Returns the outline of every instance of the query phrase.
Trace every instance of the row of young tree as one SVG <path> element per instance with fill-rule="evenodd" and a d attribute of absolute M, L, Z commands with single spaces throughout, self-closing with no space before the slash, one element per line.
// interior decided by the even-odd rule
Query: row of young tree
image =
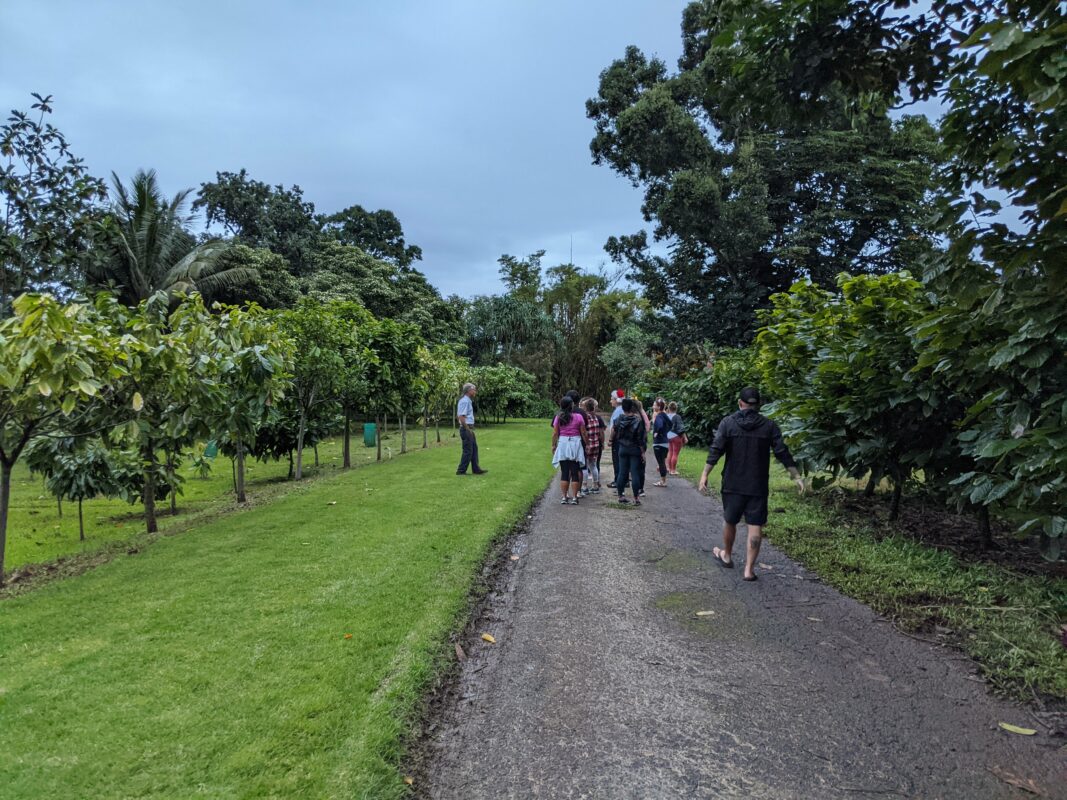
<path fill-rule="evenodd" d="M 0 323 L 0 576 L 2 571 L 13 470 L 22 457 L 56 495 L 79 503 L 100 495 L 143 503 L 147 532 L 157 530 L 156 503 L 181 492 L 183 458 L 208 439 L 234 460 L 236 500 L 245 502 L 245 459 L 290 459 L 291 477 L 303 477 L 303 454 L 327 434 L 343 432 L 343 467 L 350 468 L 352 421 L 373 418 L 378 424 L 378 459 L 382 458 L 380 426 L 388 415 L 400 423 L 402 452 L 407 446 L 407 421 L 421 419 L 424 447 L 428 445 L 429 428 L 452 418 L 451 410 L 464 380 L 484 381 L 484 411 L 503 417 L 524 411 L 533 390 L 533 377 L 513 367 L 473 369 L 447 345 L 427 345 L 415 324 L 377 318 L 352 301 L 303 299 L 294 309 L 271 313 L 255 305 L 206 307 L 199 294 L 174 302 L 161 292 L 130 308 L 104 292 L 93 301 L 60 302 L 50 295 L 22 295 L 13 302 L 13 314 Z"/>
<path fill-rule="evenodd" d="M 677 75 L 633 49 L 601 75 L 600 95 L 588 104 L 597 128 L 593 155 L 646 187 L 646 213 L 671 247 L 671 257 L 650 256 L 644 234 L 611 241 L 608 249 L 633 266 L 653 313 L 633 338 L 640 356 L 621 361 L 651 385 L 667 383 L 691 401 L 691 431 L 729 411 L 736 380 L 760 380 L 776 401 L 772 407 L 810 467 L 893 482 L 895 511 L 905 481 L 919 475 L 925 489 L 979 515 L 986 538 L 990 511 L 1042 535 L 1049 556 L 1058 557 L 1067 522 L 1067 321 L 1067 170 L 1067 14 L 1061 4 L 1041 2 L 874 2 L 826 4 L 809 0 L 716 2 L 690 3 L 683 16 L 684 50 Z M 938 130 L 923 120 L 890 113 L 912 102 L 933 99 L 946 110 Z M 705 354 L 718 349 L 714 365 L 704 369 Z M 989 196 L 1008 197 L 1011 214 Z"/>

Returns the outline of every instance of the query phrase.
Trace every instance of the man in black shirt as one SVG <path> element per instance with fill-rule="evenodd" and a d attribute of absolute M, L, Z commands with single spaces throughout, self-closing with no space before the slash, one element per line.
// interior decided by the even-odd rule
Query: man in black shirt
<path fill-rule="evenodd" d="M 758 413 L 761 400 L 758 388 L 748 387 L 740 392 L 739 411 L 723 419 L 716 432 L 698 488 L 706 493 L 709 474 L 721 457 L 726 457 L 722 480 L 722 496 L 724 512 L 723 548 L 713 548 L 714 556 L 720 565 L 732 569 L 732 551 L 736 535 L 736 527 L 743 515 L 748 529 L 747 555 L 743 580 L 756 581 L 754 569 L 762 541 L 762 527 L 767 522 L 768 508 L 770 452 L 774 452 L 803 494 L 805 485 L 776 423 Z"/>

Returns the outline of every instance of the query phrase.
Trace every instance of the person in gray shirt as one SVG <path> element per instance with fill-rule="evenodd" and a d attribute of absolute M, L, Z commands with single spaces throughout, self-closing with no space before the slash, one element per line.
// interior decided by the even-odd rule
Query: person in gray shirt
<path fill-rule="evenodd" d="M 456 418 L 460 427 L 460 434 L 462 445 L 462 454 L 460 463 L 457 469 L 457 475 L 465 475 L 470 465 L 472 474 L 479 475 L 488 472 L 479 466 L 478 447 L 474 429 L 474 415 L 472 398 L 477 394 L 477 387 L 470 382 L 463 385 L 463 393 L 457 404 Z"/>

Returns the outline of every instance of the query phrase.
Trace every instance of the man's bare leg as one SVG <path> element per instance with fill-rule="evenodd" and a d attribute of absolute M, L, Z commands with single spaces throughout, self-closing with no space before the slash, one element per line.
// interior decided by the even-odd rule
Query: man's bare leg
<path fill-rule="evenodd" d="M 714 548 L 712 553 L 726 564 L 732 563 L 732 552 L 736 536 L 737 528 L 736 524 L 724 523 L 723 530 L 723 548 Z"/>
<path fill-rule="evenodd" d="M 743 578 L 751 579 L 755 577 L 754 569 L 758 559 L 762 541 L 762 526 L 748 525 L 747 546 L 747 554 Z"/>

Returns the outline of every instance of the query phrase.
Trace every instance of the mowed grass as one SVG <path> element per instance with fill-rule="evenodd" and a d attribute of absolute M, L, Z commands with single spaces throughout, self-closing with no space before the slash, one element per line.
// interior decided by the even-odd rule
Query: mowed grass
<path fill-rule="evenodd" d="M 63 502 L 61 517 L 55 497 L 47 491 L 42 476 L 33 476 L 21 461 L 14 470 L 5 562 L 5 570 L 12 570 L 25 564 L 48 562 L 67 555 L 94 551 L 111 542 L 124 540 L 144 531 L 143 508 L 140 504 L 131 505 L 119 499 L 94 499 L 83 504 L 86 540 L 79 541 L 78 511 L 76 502 Z M 161 531 L 202 518 L 234 505 L 232 462 L 221 454 L 214 459 L 212 472 L 206 479 L 196 476 L 189 453 L 178 472 L 185 478 L 178 500 L 178 515 L 171 516 L 169 500 L 157 502 L 158 523 Z M 262 463 L 248 459 L 246 492 L 252 502 L 277 493 L 280 484 L 286 483 L 288 460 Z M 314 451 L 309 447 L 305 452 L 305 477 L 318 477 L 339 469 L 342 462 L 342 439 L 332 438 L 319 444 L 319 468 L 314 467 Z M 353 466 L 359 466 L 375 461 L 377 449 L 364 447 L 361 435 L 352 440 Z M 392 432 L 384 442 L 383 457 L 391 457 L 399 453 L 400 437 Z M 409 431 L 408 448 L 420 448 L 422 442 L 421 431 Z M 443 436 L 451 436 L 451 431 L 444 431 Z"/>
<path fill-rule="evenodd" d="M 472 582 L 494 538 L 515 524 L 552 475 L 544 423 L 520 424 L 484 430 L 479 436 L 486 477 L 455 476 L 458 446 L 435 448 L 314 482 L 269 504 L 159 541 L 135 556 L 119 558 L 89 572 L 0 603 L 0 795 L 23 798 L 150 797 L 395 797 L 407 791 L 396 769 L 413 714 L 447 647 L 447 634 L 461 624 Z"/>
<path fill-rule="evenodd" d="M 929 546 L 896 532 L 892 525 L 839 513 L 818 495 L 800 496 L 783 468 L 773 464 L 767 536 L 773 544 L 820 575 L 829 584 L 891 618 L 906 630 L 925 632 L 941 627 L 953 630 L 957 644 L 977 661 L 987 679 L 999 690 L 1024 700 L 1033 700 L 1036 693 L 1059 699 L 1067 698 L 1067 650 L 1060 641 L 1062 624 L 1067 623 L 1067 580 L 1019 574 L 993 564 L 965 563 L 950 552 Z M 679 471 L 696 482 L 706 461 L 706 449 L 686 447 L 679 462 Z M 719 479 L 711 483 L 718 492 Z"/>

